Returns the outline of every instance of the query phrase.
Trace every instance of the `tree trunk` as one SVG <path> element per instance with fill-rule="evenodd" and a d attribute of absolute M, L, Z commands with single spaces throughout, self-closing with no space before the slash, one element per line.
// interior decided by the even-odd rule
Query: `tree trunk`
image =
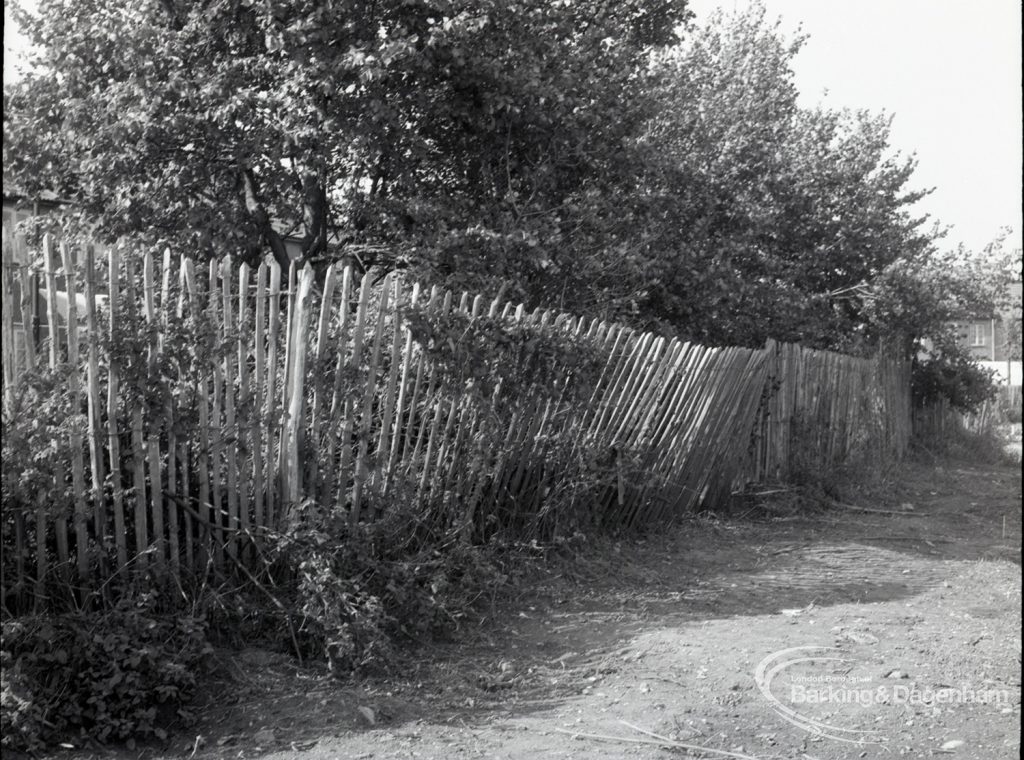
<path fill-rule="evenodd" d="M 327 196 L 320 178 L 314 172 L 307 172 L 302 175 L 303 215 L 305 231 L 301 246 L 303 257 L 308 258 L 324 254 L 327 250 L 328 234 L 327 222 L 328 212 Z"/>
<path fill-rule="evenodd" d="M 288 272 L 291 264 L 291 260 L 281 236 L 273 227 L 268 213 L 260 197 L 256 177 L 250 168 L 244 168 L 242 174 L 244 196 L 246 209 L 258 228 L 265 243 L 271 248 L 272 254 L 284 273 Z"/>

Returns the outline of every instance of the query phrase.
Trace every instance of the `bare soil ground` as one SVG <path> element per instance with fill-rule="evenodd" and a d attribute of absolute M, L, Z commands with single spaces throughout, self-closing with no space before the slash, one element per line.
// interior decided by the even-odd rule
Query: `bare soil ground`
<path fill-rule="evenodd" d="M 288 657 L 255 649 L 221 656 L 234 676 L 209 695 L 198 724 L 161 747 L 146 748 L 144 756 L 206 759 L 328 760 L 334 758 L 663 758 L 687 754 L 672 742 L 707 748 L 698 757 L 812 758 L 904 757 L 1019 758 L 1021 713 L 1021 475 L 1018 467 L 949 463 L 907 465 L 895 486 L 858 495 L 854 506 L 898 514 L 838 507 L 793 511 L 784 493 L 774 504 L 727 519 L 695 519 L 657 537 L 594 548 L 583 561 L 558 566 L 453 644 L 423 646 L 395 676 L 340 683 L 319 667 L 302 667 Z M 769 691 L 801 716 L 830 724 L 841 737 L 860 729 L 871 743 L 853 744 L 808 731 L 786 720 L 759 688 L 754 673 L 762 659 L 791 647 L 820 647 L 816 658 L 779 673 Z M 792 703 L 793 684 L 818 687 L 830 682 L 890 695 L 868 703 Z M 898 700 L 897 687 L 920 699 Z M 967 692 L 990 695 L 967 702 Z"/>

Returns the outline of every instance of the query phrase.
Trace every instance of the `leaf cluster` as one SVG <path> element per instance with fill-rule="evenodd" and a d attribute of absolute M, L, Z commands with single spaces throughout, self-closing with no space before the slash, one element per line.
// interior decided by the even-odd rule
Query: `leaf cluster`
<path fill-rule="evenodd" d="M 609 358 L 598 346 L 571 331 L 569 326 L 574 321 L 542 324 L 532 319 L 523 321 L 499 316 L 474 316 L 458 311 L 442 314 L 425 307 L 405 309 L 404 317 L 414 341 L 429 357 L 439 380 L 449 391 L 461 396 L 466 395 L 499 409 L 538 393 L 552 394 L 568 405 L 586 402 Z"/>
<path fill-rule="evenodd" d="M 995 398 L 997 393 L 993 372 L 978 365 L 966 349 L 954 342 L 949 344 L 940 352 L 934 352 L 925 358 L 917 358 L 912 365 L 911 388 L 912 396 L 917 406 L 926 406 L 946 402 L 954 410 L 967 414 L 978 411 L 986 402 Z"/>
<path fill-rule="evenodd" d="M 354 671 L 388 671 L 396 664 L 398 643 L 420 642 L 450 632 L 475 610 L 480 600 L 494 596 L 509 580 L 495 547 L 475 547 L 459 543 L 451 532 L 433 524 L 423 510 L 416 510 L 400 489 L 392 491 L 386 512 L 376 522 L 353 525 L 343 515 L 309 500 L 291 513 L 288 526 L 280 533 L 269 534 L 266 544 L 269 576 L 287 616 L 296 621 L 296 642 L 304 656 L 326 659 L 339 677 Z"/>
<path fill-rule="evenodd" d="M 101 613 L 74 613 L 42 617 L 25 617 L 4 621 L 0 656 L 3 660 L 2 711 L 4 749 L 38 750 L 62 740 L 86 738 L 101 744 L 132 739 L 166 738 L 169 726 L 189 722 L 194 718 L 186 706 L 195 690 L 200 669 L 209 650 L 203 621 L 186 615 L 173 616 L 158 613 L 153 596 L 124 596 L 115 608 Z"/>

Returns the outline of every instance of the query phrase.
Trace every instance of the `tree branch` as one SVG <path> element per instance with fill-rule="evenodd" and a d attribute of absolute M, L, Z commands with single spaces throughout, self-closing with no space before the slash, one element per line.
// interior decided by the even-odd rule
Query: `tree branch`
<path fill-rule="evenodd" d="M 289 270 L 291 261 L 281 235 L 273 227 L 268 212 L 259 196 L 257 180 L 251 168 L 242 167 L 242 178 L 245 206 L 247 211 L 259 229 L 264 240 L 269 246 L 275 259 L 285 273 Z"/>

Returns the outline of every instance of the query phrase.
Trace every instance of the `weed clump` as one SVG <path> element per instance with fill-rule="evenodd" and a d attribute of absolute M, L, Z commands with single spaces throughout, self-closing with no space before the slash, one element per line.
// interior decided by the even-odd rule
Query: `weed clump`
<path fill-rule="evenodd" d="M 2 741 L 3 749 L 35 751 L 61 741 L 85 738 L 101 744 L 150 738 L 165 738 L 171 725 L 190 723 L 194 718 L 186 707 L 197 685 L 197 675 L 210 651 L 203 619 L 184 614 L 170 615 L 158 611 L 155 594 L 124 597 L 115 607 L 102 613 L 84 612 L 44 616 L 24 616 L 3 622 L 0 642 Z"/>

